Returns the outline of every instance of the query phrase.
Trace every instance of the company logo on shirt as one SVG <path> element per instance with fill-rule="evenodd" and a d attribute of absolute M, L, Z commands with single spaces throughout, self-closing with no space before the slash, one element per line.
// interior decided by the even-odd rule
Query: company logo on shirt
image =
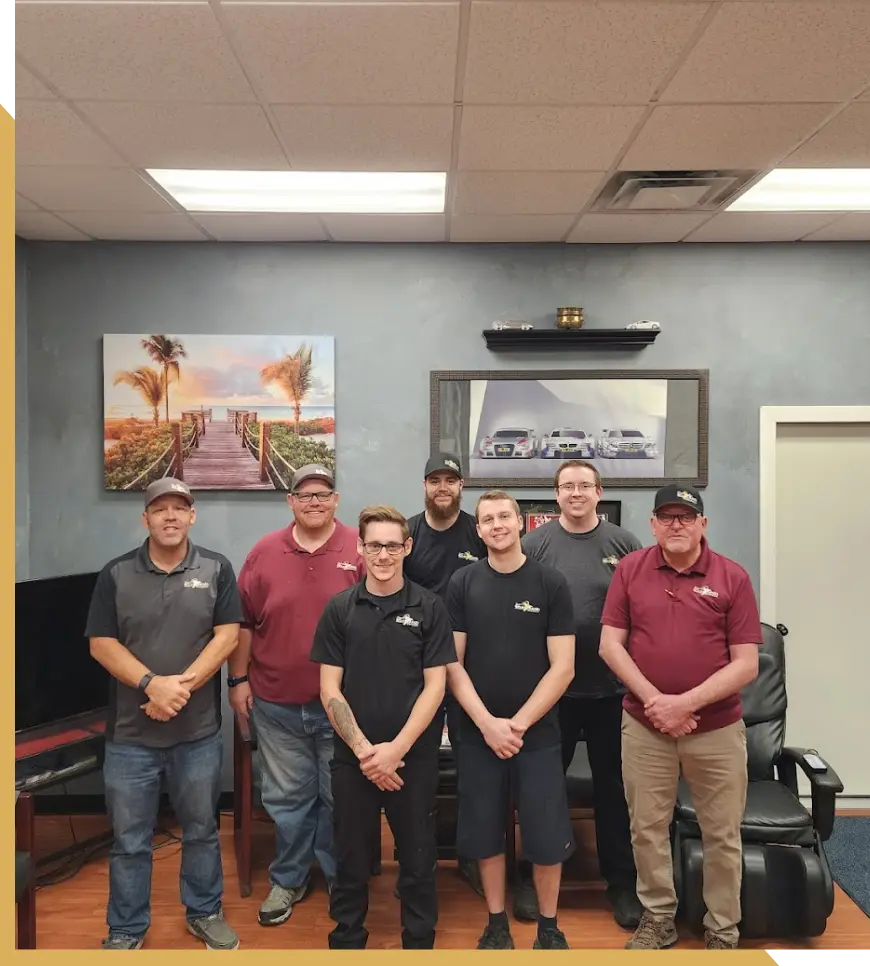
<path fill-rule="evenodd" d="M 693 589 L 697 595 L 718 598 L 719 594 L 708 586 L 704 585 L 705 586 L 695 586 Z"/>
<path fill-rule="evenodd" d="M 611 554 L 611 555 L 602 559 L 602 562 L 613 567 L 616 567 L 619 561 L 615 554 Z"/>
<path fill-rule="evenodd" d="M 356 571 L 357 567 L 354 563 L 346 561 L 338 561 L 336 565 L 337 569 L 341 569 L 347 571 Z"/>
<path fill-rule="evenodd" d="M 204 582 L 194 578 L 191 579 L 184 582 L 184 588 L 195 589 L 206 589 L 210 586 L 208 582 Z"/>
<path fill-rule="evenodd" d="M 407 627 L 419 627 L 420 622 L 418 620 L 414 620 L 409 614 L 404 614 L 396 617 L 396 623 L 400 624 Z"/>
<path fill-rule="evenodd" d="M 458 553 L 458 558 L 464 560 L 471 562 L 477 562 L 480 558 L 467 551 L 462 552 Z"/>
<path fill-rule="evenodd" d="M 522 601 L 524 602 L 514 604 L 515 610 L 516 610 L 528 613 L 540 613 L 540 608 L 534 606 L 528 601 Z"/>

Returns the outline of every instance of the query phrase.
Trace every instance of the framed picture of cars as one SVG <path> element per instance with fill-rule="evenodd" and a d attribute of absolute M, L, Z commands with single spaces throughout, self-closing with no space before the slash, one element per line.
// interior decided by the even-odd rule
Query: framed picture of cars
<path fill-rule="evenodd" d="M 557 517 L 561 514 L 558 504 L 554 501 L 519 500 L 518 502 L 523 517 L 524 528 L 527 533 Z M 617 525 L 621 525 L 621 501 L 607 501 L 603 500 L 598 503 L 597 511 L 599 518 Z"/>
<path fill-rule="evenodd" d="M 709 370 L 569 370 L 433 371 L 430 377 L 430 450 L 451 452 L 459 456 L 466 470 L 464 483 L 469 487 L 540 488 L 551 483 L 559 460 L 582 459 L 597 467 L 604 487 L 653 488 L 678 481 L 700 487 L 707 486 Z"/>

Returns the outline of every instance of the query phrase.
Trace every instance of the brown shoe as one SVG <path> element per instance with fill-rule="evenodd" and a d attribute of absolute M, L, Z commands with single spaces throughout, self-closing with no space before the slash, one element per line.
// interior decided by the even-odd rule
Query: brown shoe
<path fill-rule="evenodd" d="M 730 942 L 706 929 L 705 934 L 705 948 L 709 950 L 736 950 L 738 946 L 737 942 Z"/>
<path fill-rule="evenodd" d="M 642 915 L 638 926 L 631 938 L 625 945 L 625 949 L 666 949 L 675 945 L 678 940 L 678 936 L 673 918 L 655 918 L 645 911 Z"/>

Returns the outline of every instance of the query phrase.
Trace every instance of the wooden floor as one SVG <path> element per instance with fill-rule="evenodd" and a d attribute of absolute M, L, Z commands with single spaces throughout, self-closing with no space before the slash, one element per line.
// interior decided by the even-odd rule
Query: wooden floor
<path fill-rule="evenodd" d="M 234 432 L 233 425 L 227 422 L 209 422 L 206 431 L 183 465 L 184 482 L 197 489 L 275 489 L 271 482 L 261 482 L 258 461 L 250 451 L 242 445 L 241 437 Z"/>
<path fill-rule="evenodd" d="M 243 900 L 239 894 L 232 846 L 231 819 L 224 816 L 222 826 L 225 884 L 224 913 L 239 935 L 243 948 L 280 949 L 327 949 L 327 935 L 334 923 L 329 919 L 325 888 L 319 876 L 311 893 L 295 908 L 292 918 L 279 927 L 263 928 L 256 921 L 257 908 L 268 890 L 268 867 L 272 846 L 272 829 L 266 824 L 257 827 L 254 844 L 255 871 L 252 896 Z M 39 889 L 37 900 L 38 947 L 74 949 L 97 948 L 106 932 L 105 912 L 108 884 L 108 866 L 105 850 L 68 881 Z M 595 882 L 594 833 L 590 820 L 577 822 L 578 851 L 567 867 L 558 920 L 571 945 L 576 948 L 621 949 L 628 935 L 613 923 L 600 883 Z M 186 930 L 178 889 L 180 845 L 172 840 L 155 851 L 152 890 L 152 924 L 145 948 L 203 948 Z M 438 874 L 440 909 L 437 949 L 473 949 L 486 921 L 485 903 L 459 878 L 452 863 L 441 863 Z M 400 948 L 399 906 L 393 895 L 396 873 L 389 830 L 385 826 L 383 874 L 372 881 L 368 927 L 370 932 L 369 949 Z M 745 942 L 743 946 L 763 948 L 868 948 L 870 944 L 870 919 L 838 888 L 835 909 L 823 936 L 805 943 Z M 107 829 L 106 816 L 37 817 L 38 849 L 50 851 L 70 845 L 73 832 L 79 841 Z M 517 948 L 530 948 L 536 931 L 533 925 L 511 923 Z M 682 935 L 679 948 L 701 948 L 702 944 L 695 936 Z"/>

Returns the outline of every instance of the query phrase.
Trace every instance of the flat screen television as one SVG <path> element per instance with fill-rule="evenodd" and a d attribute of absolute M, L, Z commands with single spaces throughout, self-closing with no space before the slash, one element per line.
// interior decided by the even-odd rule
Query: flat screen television
<path fill-rule="evenodd" d="M 90 655 L 88 639 L 84 635 L 89 605 L 98 574 L 94 572 L 16 582 L 15 627 L 15 733 L 55 724 L 69 718 L 105 709 L 108 705 L 109 675 Z"/>

